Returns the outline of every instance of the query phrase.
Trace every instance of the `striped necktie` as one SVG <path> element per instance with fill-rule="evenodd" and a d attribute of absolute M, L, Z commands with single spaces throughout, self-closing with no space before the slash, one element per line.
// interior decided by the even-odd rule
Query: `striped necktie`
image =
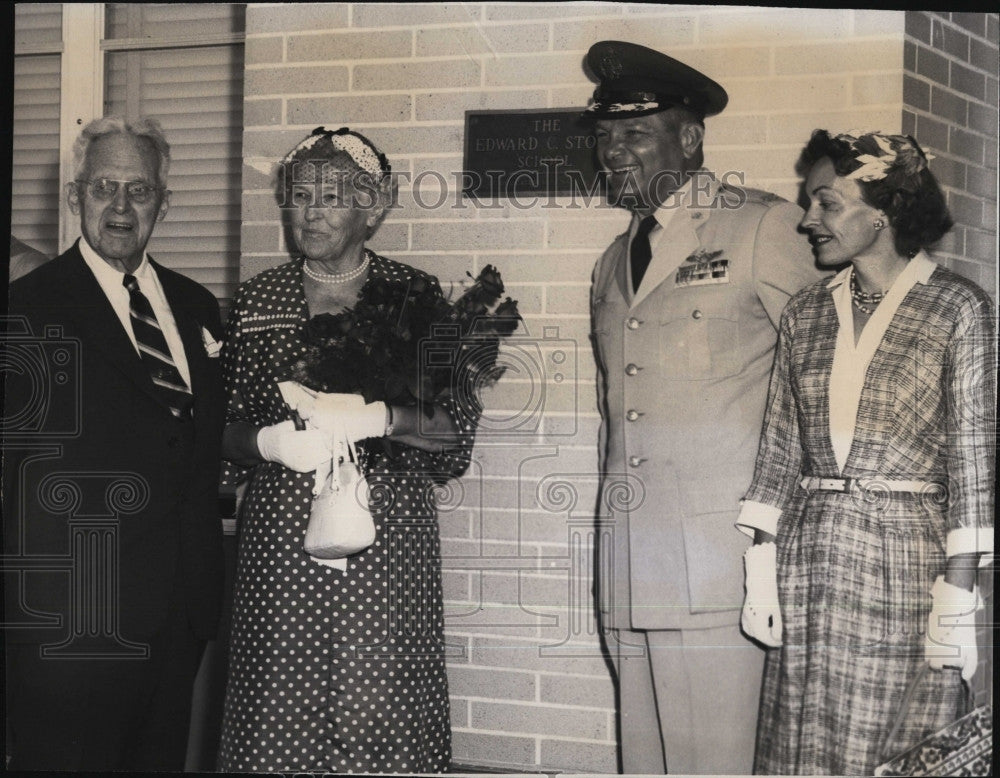
<path fill-rule="evenodd" d="M 193 401 L 191 392 L 181 376 L 172 358 L 164 336 L 148 299 L 140 290 L 137 279 L 132 274 L 124 274 L 123 285 L 130 294 L 130 314 L 133 330 L 142 360 L 149 372 L 153 382 L 175 417 L 184 418 L 189 417 Z"/>
<path fill-rule="evenodd" d="M 654 215 L 648 215 L 640 221 L 636 234 L 631 242 L 630 251 L 631 266 L 633 285 L 633 291 L 637 291 L 651 259 L 651 247 L 648 234 L 659 224 Z"/>

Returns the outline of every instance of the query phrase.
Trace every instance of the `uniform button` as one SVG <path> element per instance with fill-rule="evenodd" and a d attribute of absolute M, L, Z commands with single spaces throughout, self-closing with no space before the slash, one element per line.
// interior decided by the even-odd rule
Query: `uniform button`
<path fill-rule="evenodd" d="M 639 367 L 633 363 L 631 363 L 626 366 L 625 371 L 626 375 L 631 376 L 636 376 L 639 370 Z"/>
<path fill-rule="evenodd" d="M 627 320 L 626 324 L 629 329 L 634 330 L 638 329 L 641 323 L 637 318 L 632 317 Z"/>
<path fill-rule="evenodd" d="M 646 459 L 636 456 L 632 455 L 634 456 L 630 456 L 628 462 L 631 467 L 639 467 Z"/>
<path fill-rule="evenodd" d="M 699 309 L 695 309 L 692 313 L 692 318 L 696 319 L 697 320 L 701 319 L 703 315 L 702 313 Z"/>
<path fill-rule="evenodd" d="M 633 409 L 629 409 L 626 414 L 626 419 L 630 422 L 634 422 L 639 418 L 640 414 L 639 412 Z"/>

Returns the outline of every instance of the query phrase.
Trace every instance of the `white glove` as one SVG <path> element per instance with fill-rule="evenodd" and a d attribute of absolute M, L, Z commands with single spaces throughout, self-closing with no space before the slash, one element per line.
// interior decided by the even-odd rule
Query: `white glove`
<path fill-rule="evenodd" d="M 258 431 L 256 441 L 261 458 L 267 461 L 275 462 L 297 472 L 311 472 L 330 461 L 332 456 L 331 449 L 332 442 L 329 434 L 316 429 L 297 430 L 292 419 L 277 424 L 265 427 Z"/>
<path fill-rule="evenodd" d="M 346 393 L 319 393 L 290 382 L 283 382 L 278 385 L 287 404 L 312 426 L 338 436 L 343 436 L 354 443 L 368 438 L 384 436 L 386 427 L 386 405 L 380 401 L 366 404 L 361 395 Z"/>
<path fill-rule="evenodd" d="M 776 545 L 773 541 L 753 545 L 744 552 L 746 594 L 741 617 L 741 623 L 744 633 L 770 647 L 778 647 L 782 645 L 782 630 L 783 626 L 778 596 L 776 566 Z"/>
<path fill-rule="evenodd" d="M 301 416 L 301 408 L 306 406 L 311 407 L 317 393 L 306 388 L 297 382 L 293 381 L 282 381 L 277 384 L 281 395 L 286 404 L 294 411 L 299 411 Z"/>
<path fill-rule="evenodd" d="M 968 682 L 974 677 L 978 663 L 978 651 L 976 641 L 975 612 L 985 607 L 977 588 L 969 591 L 946 582 L 943 576 L 938 576 L 931 590 L 932 604 L 925 639 L 925 657 L 933 670 L 940 670 L 946 667 L 961 669 L 962 678 Z"/>
<path fill-rule="evenodd" d="M 343 423 L 349 440 L 356 442 L 375 437 L 384 437 L 386 430 L 387 413 L 385 403 L 381 401 L 365 404 L 362 399 L 362 405 L 352 412 L 345 414 Z"/>

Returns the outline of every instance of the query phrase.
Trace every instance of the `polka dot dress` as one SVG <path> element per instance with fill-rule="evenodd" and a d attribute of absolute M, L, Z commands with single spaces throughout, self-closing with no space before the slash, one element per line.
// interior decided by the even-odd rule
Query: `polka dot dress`
<path fill-rule="evenodd" d="M 248 472 L 226 462 L 226 476 L 232 483 L 251 476 L 241 518 L 230 659 L 219 766 L 224 771 L 440 772 L 447 769 L 451 752 L 448 694 L 443 655 L 443 611 L 435 491 L 450 477 L 461 474 L 468 462 L 469 446 L 457 455 L 435 455 L 397 444 L 395 459 L 389 459 L 380 446 L 360 447 L 378 536 L 374 545 L 349 559 L 346 572 L 316 564 L 301 548 L 310 511 L 312 474 L 295 473 L 276 463 L 265 463 Z M 308 315 L 301 280 L 301 259 L 259 274 L 239 288 L 229 322 L 224 357 L 229 399 L 229 420 L 265 426 L 291 417 L 276 388 L 276 370 L 303 354 L 299 331 Z M 381 276 L 404 283 L 419 271 L 372 254 L 369 278 Z"/>

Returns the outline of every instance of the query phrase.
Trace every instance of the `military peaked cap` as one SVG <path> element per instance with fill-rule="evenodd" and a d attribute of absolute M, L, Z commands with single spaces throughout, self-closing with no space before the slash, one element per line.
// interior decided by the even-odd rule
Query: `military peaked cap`
<path fill-rule="evenodd" d="M 687 107 L 702 118 L 720 113 L 728 103 L 728 95 L 722 86 L 696 70 L 662 53 L 640 45 L 618 41 L 600 41 L 591 47 L 586 58 L 587 67 L 600 82 L 594 93 L 593 102 L 585 109 L 584 116 L 591 118 L 623 118 L 647 115 L 678 106 Z"/>

